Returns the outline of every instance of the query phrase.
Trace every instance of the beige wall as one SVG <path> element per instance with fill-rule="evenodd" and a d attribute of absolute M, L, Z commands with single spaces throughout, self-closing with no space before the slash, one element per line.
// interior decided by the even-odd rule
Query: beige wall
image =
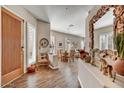
<path fill-rule="evenodd" d="M 48 39 L 49 43 L 50 41 L 50 25 L 51 24 L 40 21 L 38 21 L 37 28 L 37 56 L 39 56 L 40 51 L 39 46 L 40 48 L 40 44 L 39 43 L 42 38 L 44 38 Z M 49 52 L 49 45 L 46 49 L 45 47 L 45 51 L 48 52 Z"/>
<path fill-rule="evenodd" d="M 100 47 L 99 44 L 100 46 L 99 37 L 102 33 L 103 34 L 110 32 L 114 31 L 113 30 L 113 26 L 111 25 L 112 26 L 103 27 L 95 30 L 94 33 L 94 48 L 100 48 Z"/>
<path fill-rule="evenodd" d="M 78 36 L 70 34 L 63 33 L 55 31 L 52 30 L 50 34 L 52 35 L 50 36 L 55 36 L 55 42 L 56 40 L 55 44 L 56 43 L 55 47 L 56 45 L 56 50 L 60 49 L 59 48 L 58 46 L 58 42 L 62 42 L 63 44 L 63 45 L 62 49 L 65 50 L 65 38 L 69 38 L 71 41 L 72 42 L 78 42 L 78 46 L 77 46 L 80 50 L 81 46 L 81 41 L 84 40 L 83 37 Z"/>

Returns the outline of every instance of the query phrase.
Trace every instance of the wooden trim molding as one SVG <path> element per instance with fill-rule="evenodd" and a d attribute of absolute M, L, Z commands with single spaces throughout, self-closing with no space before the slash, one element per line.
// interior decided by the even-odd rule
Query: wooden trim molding
<path fill-rule="evenodd" d="M 89 22 L 89 46 L 90 50 L 94 49 L 94 24 L 103 16 L 111 9 L 109 8 L 114 8 L 113 12 L 113 16 L 115 16 L 114 22 L 113 23 L 114 35 L 115 35 L 120 32 L 124 31 L 124 5 L 103 5 L 91 19 Z M 92 59 L 91 63 L 93 64 L 94 58 L 94 53 L 91 53 L 91 57 Z"/>
<path fill-rule="evenodd" d="M 2 8 L 1 10 L 13 17 L 19 20 L 19 21 L 23 21 L 24 20 L 13 13 L 3 7 Z"/>
<path fill-rule="evenodd" d="M 2 33 L 1 22 L 1 21 L 0 22 L 0 74 L 2 71 L 1 72 L 2 66 L 1 68 L 2 64 L 1 65 L 2 62 L 2 35 L 1 37 Z M 2 86 L 1 82 L 2 78 L 1 73 L 0 75 L 0 86 Z M 0 20 L 1 20 L 1 6 L 0 8 Z"/>

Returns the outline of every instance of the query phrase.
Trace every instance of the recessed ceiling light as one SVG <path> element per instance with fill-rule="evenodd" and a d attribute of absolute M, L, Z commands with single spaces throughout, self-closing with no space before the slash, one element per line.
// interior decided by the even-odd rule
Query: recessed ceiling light
<path fill-rule="evenodd" d="M 67 10 L 68 10 L 68 8 L 64 8 Z"/>
<path fill-rule="evenodd" d="M 75 25 L 71 24 L 70 23 L 69 27 L 73 27 Z"/>

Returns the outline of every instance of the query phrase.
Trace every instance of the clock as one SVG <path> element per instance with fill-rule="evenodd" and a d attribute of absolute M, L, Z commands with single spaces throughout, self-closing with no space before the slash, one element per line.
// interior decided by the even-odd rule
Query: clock
<path fill-rule="evenodd" d="M 46 38 L 42 38 L 40 41 L 40 44 L 42 48 L 46 48 L 49 44 L 49 42 Z"/>

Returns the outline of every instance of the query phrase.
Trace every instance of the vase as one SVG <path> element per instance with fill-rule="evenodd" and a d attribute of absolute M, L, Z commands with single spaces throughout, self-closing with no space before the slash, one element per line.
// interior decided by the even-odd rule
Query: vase
<path fill-rule="evenodd" d="M 120 75 L 124 76 L 124 59 L 121 58 L 117 58 L 117 59 L 113 65 L 113 68 L 114 72 L 115 72 Z"/>

